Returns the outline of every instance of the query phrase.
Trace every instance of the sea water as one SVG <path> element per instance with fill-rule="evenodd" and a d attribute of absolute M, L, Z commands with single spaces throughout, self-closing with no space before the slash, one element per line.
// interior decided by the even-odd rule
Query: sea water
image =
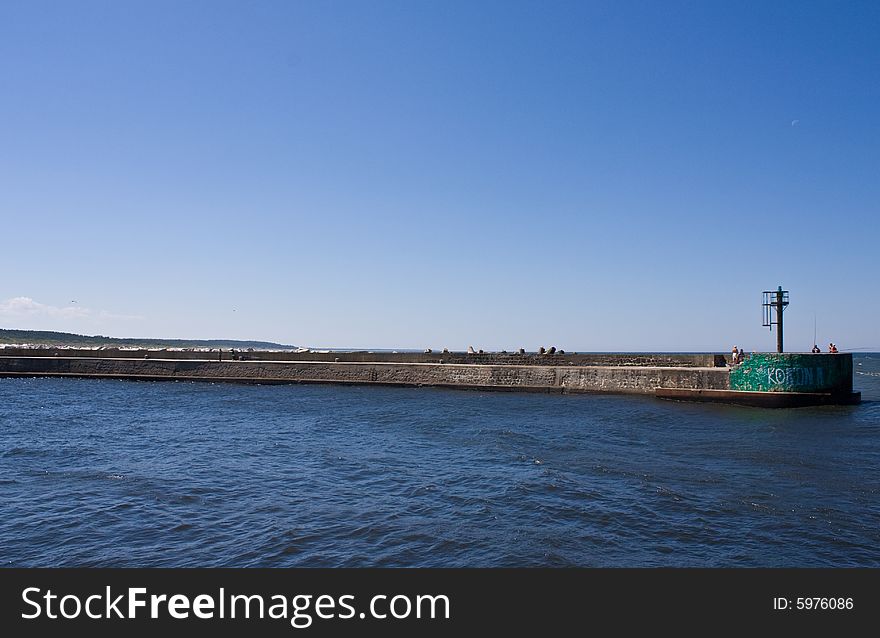
<path fill-rule="evenodd" d="M 855 355 L 855 389 L 863 392 L 862 405 L 779 410 L 669 402 L 629 395 L 558 395 L 330 385 L 267 386 L 48 378 L 0 379 L 0 561 L 9 566 L 880 566 L 880 354 Z"/>

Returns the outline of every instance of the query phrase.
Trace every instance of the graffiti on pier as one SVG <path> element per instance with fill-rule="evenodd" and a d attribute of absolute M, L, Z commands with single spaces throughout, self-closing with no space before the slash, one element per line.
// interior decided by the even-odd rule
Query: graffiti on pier
<path fill-rule="evenodd" d="M 851 391 L 852 383 L 852 358 L 847 355 L 826 355 L 775 353 L 754 353 L 742 363 L 732 368 L 730 374 L 730 389 L 737 390 L 768 392 L 780 391 L 795 392 L 826 392 Z"/>

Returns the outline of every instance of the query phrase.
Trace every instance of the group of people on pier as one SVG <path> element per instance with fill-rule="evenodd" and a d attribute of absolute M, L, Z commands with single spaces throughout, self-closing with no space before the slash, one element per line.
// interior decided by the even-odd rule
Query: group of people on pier
<path fill-rule="evenodd" d="M 838 353 L 839 351 L 836 345 L 832 342 L 833 343 L 829 343 L 828 349 L 828 353 Z M 813 353 L 821 353 L 821 349 L 815 343 L 811 351 Z"/>
<path fill-rule="evenodd" d="M 745 355 L 742 349 L 734 346 L 732 350 L 731 363 L 732 365 L 736 365 L 741 363 L 745 360 Z"/>
<path fill-rule="evenodd" d="M 731 365 L 736 365 L 742 363 L 745 359 L 745 355 L 742 349 L 734 346 L 732 350 L 731 359 Z M 839 351 L 837 346 L 833 342 L 828 345 L 828 353 L 838 353 Z M 811 350 L 813 354 L 821 353 L 821 349 L 815 343 Z"/>

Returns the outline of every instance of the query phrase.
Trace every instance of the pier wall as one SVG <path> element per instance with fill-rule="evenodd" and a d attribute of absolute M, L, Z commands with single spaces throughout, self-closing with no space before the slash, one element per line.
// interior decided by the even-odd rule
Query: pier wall
<path fill-rule="evenodd" d="M 729 369 L 709 367 L 613 366 L 475 364 L 293 361 L 232 361 L 49 356 L 25 357 L 0 356 L 0 376 L 62 376 L 148 380 L 187 380 L 259 383 L 345 383 L 556 392 L 606 392 L 652 394 L 657 387 L 677 388 L 728 389 Z"/>
<path fill-rule="evenodd" d="M 582 355 L 598 365 L 579 365 L 563 356 L 512 355 L 520 358 L 520 364 L 509 361 L 489 363 L 478 355 L 457 355 L 470 363 L 447 362 L 419 360 L 432 354 L 394 353 L 375 353 L 366 361 L 356 360 L 371 353 L 272 353 L 301 358 L 305 355 L 320 355 L 333 360 L 262 360 L 225 358 L 218 352 L 184 353 L 201 355 L 202 359 L 166 358 L 164 351 L 141 351 L 143 356 L 109 357 L 106 351 L 85 351 L 91 356 L 68 356 L 71 350 L 42 351 L 37 356 L 9 356 L 9 349 L 0 351 L 0 376 L 112 378 L 133 380 L 230 382 L 264 384 L 323 383 L 444 387 L 466 389 L 578 393 L 593 392 L 647 394 L 669 399 L 726 402 L 767 407 L 858 403 L 860 395 L 852 391 L 852 355 L 846 354 L 754 353 L 736 367 L 692 365 L 696 362 L 723 362 L 722 355 L 706 355 L 709 359 L 684 358 L 704 355 Z M 686 365 L 639 365 L 643 360 Z M 388 361 L 389 355 L 396 355 L 409 359 Z M 505 353 L 486 355 L 495 358 Z"/>

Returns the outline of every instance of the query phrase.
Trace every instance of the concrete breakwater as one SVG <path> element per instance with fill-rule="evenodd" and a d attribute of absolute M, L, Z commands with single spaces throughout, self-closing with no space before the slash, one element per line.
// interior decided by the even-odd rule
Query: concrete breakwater
<path fill-rule="evenodd" d="M 727 388 L 727 370 L 723 368 L 679 367 L 468 364 L 294 361 L 239 361 L 113 358 L 93 357 L 0 357 L 0 376 L 75 376 L 117 378 L 221 381 L 259 383 L 346 383 L 544 391 L 549 392 L 622 392 L 651 394 L 656 387 L 705 388 Z"/>
<path fill-rule="evenodd" d="M 651 394 L 665 398 L 743 403 L 776 407 L 822 403 L 853 403 L 851 355 L 763 355 L 731 369 L 723 355 L 621 354 L 551 355 L 497 353 L 470 355 L 463 353 L 393 353 L 331 352 L 327 353 L 136 351 L 113 352 L 90 350 L 79 351 L 46 349 L 0 352 L 0 376 L 60 376 L 154 380 L 216 381 L 250 383 L 333 383 L 422 386 L 518 391 L 563 392 L 602 392 Z"/>

